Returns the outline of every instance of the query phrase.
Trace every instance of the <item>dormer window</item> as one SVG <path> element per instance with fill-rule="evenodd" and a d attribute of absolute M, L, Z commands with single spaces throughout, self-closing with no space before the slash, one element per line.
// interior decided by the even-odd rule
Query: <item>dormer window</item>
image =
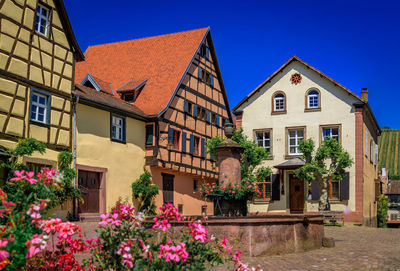
<path fill-rule="evenodd" d="M 123 100 L 124 100 L 130 103 L 134 103 L 135 98 L 133 93 L 131 94 L 125 94 L 122 96 Z"/>
<path fill-rule="evenodd" d="M 50 23 L 50 9 L 40 4 L 38 4 L 36 12 L 35 25 L 35 32 L 45 36 L 47 37 L 48 35 Z"/>

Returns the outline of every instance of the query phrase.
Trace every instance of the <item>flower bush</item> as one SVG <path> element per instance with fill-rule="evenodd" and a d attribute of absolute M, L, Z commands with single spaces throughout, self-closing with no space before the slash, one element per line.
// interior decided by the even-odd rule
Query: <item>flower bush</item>
<path fill-rule="evenodd" d="M 202 197 L 206 197 L 212 200 L 218 197 L 227 200 L 250 200 L 254 197 L 261 197 L 261 192 L 254 178 L 245 178 L 240 185 L 235 185 L 230 183 L 225 186 L 219 186 L 217 182 L 209 183 L 204 184 L 201 188 L 201 193 Z"/>

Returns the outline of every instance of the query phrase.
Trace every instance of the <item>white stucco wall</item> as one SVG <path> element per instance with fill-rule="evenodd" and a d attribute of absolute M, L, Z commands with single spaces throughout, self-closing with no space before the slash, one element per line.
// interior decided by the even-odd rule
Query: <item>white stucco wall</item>
<path fill-rule="evenodd" d="M 253 129 L 272 128 L 272 160 L 268 160 L 264 164 L 272 168 L 277 173 L 273 166 L 286 161 L 286 137 L 285 133 L 286 127 L 306 126 L 305 138 L 312 138 L 318 147 L 320 143 L 320 125 L 341 125 L 341 144 L 348 153 L 355 159 L 355 116 L 352 104 L 358 100 L 320 75 L 295 60 L 272 79 L 272 81 L 264 86 L 236 111 L 243 111 L 242 120 L 242 126 L 245 134 L 254 140 Z M 285 190 L 285 195 L 281 195 L 281 200 L 265 204 L 250 204 L 250 212 L 284 211 L 289 209 L 288 190 L 288 171 L 284 174 Z M 354 164 L 350 169 L 350 200 L 330 204 L 332 210 L 344 210 L 345 206 L 350 210 L 355 210 L 355 169 Z M 320 90 L 321 111 L 313 112 L 305 112 L 305 93 L 312 88 Z M 277 91 L 282 91 L 286 93 L 287 114 L 271 115 L 271 103 L 272 95 Z M 303 76 L 301 83 L 296 85 L 291 83 L 290 78 L 293 73 L 299 73 Z M 317 211 L 318 203 L 306 201 L 306 211 Z"/>

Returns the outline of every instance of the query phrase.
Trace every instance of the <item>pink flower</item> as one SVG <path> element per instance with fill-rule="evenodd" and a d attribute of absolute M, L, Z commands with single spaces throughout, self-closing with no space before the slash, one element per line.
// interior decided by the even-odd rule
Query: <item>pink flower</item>
<path fill-rule="evenodd" d="M 41 234 L 40 235 L 36 234 L 34 235 L 33 235 L 31 240 L 28 240 L 25 244 L 28 249 L 28 251 L 26 257 L 26 258 L 30 258 L 34 256 L 39 253 L 45 249 L 47 244 L 47 240 L 46 240 L 48 236 L 45 236 Z"/>
<path fill-rule="evenodd" d="M 185 248 L 186 244 L 181 242 L 176 246 L 170 246 L 171 242 L 170 240 L 166 245 L 160 245 L 160 254 L 158 258 L 164 258 L 167 262 L 171 261 L 180 262 L 180 260 L 184 261 L 185 262 L 189 255 Z"/>
<path fill-rule="evenodd" d="M 227 245 L 227 240 L 224 236 L 222 240 L 219 244 L 225 249 L 226 249 Z"/>
<path fill-rule="evenodd" d="M 233 259 L 234 257 L 235 261 L 239 262 L 240 260 L 240 256 L 243 254 L 239 251 L 237 249 L 234 256 L 233 254 Z"/>
<path fill-rule="evenodd" d="M 155 229 L 153 228 L 158 228 L 165 232 L 167 229 L 171 227 L 171 225 L 168 221 L 167 219 L 164 219 L 160 221 L 158 218 L 154 218 L 152 219 L 156 222 L 155 223 L 152 228 Z"/>
<path fill-rule="evenodd" d="M 194 224 L 189 224 L 190 229 L 191 227 L 191 231 L 190 233 L 194 240 L 199 240 L 203 243 L 206 241 L 208 241 L 207 234 L 208 234 L 208 230 L 201 224 L 197 223 L 192 223 Z"/>
<path fill-rule="evenodd" d="M 232 191 L 232 194 L 235 194 L 236 192 L 237 191 Z"/>
<path fill-rule="evenodd" d="M 57 218 L 56 219 L 52 219 L 46 220 L 41 221 L 41 226 L 42 230 L 48 234 L 52 232 L 55 233 L 57 230 L 59 226 L 62 222 L 61 219 Z"/>

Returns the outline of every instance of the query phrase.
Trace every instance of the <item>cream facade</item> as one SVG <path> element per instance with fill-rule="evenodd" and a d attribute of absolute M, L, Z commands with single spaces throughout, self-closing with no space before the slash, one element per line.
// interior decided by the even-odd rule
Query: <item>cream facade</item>
<path fill-rule="evenodd" d="M 272 197 L 264 197 L 264 200 L 256 200 L 250 204 L 249 212 L 260 213 L 274 212 L 281 213 L 291 213 L 299 211 L 292 206 L 299 204 L 301 212 L 318 212 L 318 196 L 312 196 L 313 187 L 305 182 L 300 181 L 300 196 L 297 203 L 293 201 L 293 197 L 298 197 L 294 190 L 298 189 L 291 183 L 296 182 L 294 174 L 295 166 L 285 166 L 285 162 L 301 157 L 293 148 L 296 144 L 289 144 L 296 139 L 292 136 L 295 131 L 300 131 L 298 139 L 313 139 L 317 148 L 322 143 L 324 133 L 331 131 L 355 162 L 352 167 L 347 170 L 349 175 L 348 179 L 333 185 L 330 202 L 331 210 L 346 212 L 348 222 L 352 220 L 369 224 L 374 224 L 371 220 L 376 219 L 375 182 L 377 170 L 375 160 L 371 161 L 364 159 L 361 163 L 364 163 L 362 173 L 364 192 L 361 199 L 357 197 L 360 189 L 356 184 L 357 166 L 360 167 L 360 162 L 356 159 L 357 153 L 357 133 L 356 104 L 365 105 L 360 98 L 296 57 L 293 57 L 245 99 L 234 108 L 234 112 L 237 116 L 237 123 L 243 130 L 246 135 L 258 142 L 256 134 L 265 131 L 269 136 L 269 142 L 270 158 L 263 164 L 273 169 L 273 174 L 278 174 L 280 184 L 271 189 Z M 379 128 L 364 111 L 361 120 L 363 133 L 375 134 L 371 138 L 375 152 Z M 315 104 L 310 104 L 309 95 L 318 95 L 318 101 L 314 100 Z M 357 214 L 361 212 L 361 207 L 364 220 L 359 217 L 353 219 L 351 214 Z M 293 83 L 293 75 L 301 75 L 300 82 Z M 275 103 L 283 96 L 284 106 Z M 363 207 L 359 205 L 361 200 Z"/>

